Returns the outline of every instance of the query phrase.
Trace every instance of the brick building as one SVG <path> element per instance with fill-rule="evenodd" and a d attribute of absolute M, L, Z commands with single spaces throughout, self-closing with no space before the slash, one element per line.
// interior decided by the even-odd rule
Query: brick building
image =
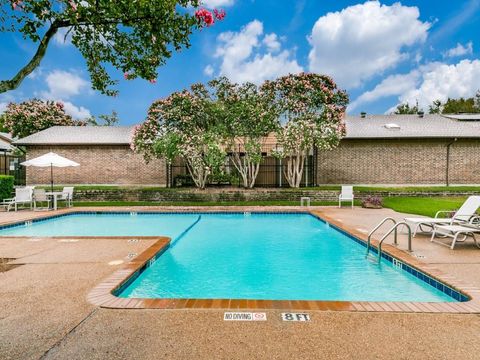
<path fill-rule="evenodd" d="M 51 151 L 79 163 L 80 167 L 70 168 L 55 168 L 54 173 L 55 182 L 59 184 L 85 184 L 162 185 L 166 185 L 166 164 L 164 160 L 154 160 L 146 164 L 141 156 L 134 153 L 130 148 L 130 141 L 133 127 L 120 126 L 116 127 L 94 126 L 79 127 L 71 126 L 55 126 L 14 142 L 18 146 L 26 147 L 27 160 L 42 155 Z M 27 184 L 48 184 L 50 180 L 50 170 L 43 168 L 27 167 Z"/>
<path fill-rule="evenodd" d="M 347 116 L 346 121 L 347 134 L 338 148 L 331 151 L 316 151 L 309 167 L 316 175 L 315 184 L 446 184 L 480 184 L 480 115 L 454 115 L 450 116 L 432 115 L 372 115 L 368 116 Z M 132 127 L 53 127 L 14 142 L 19 146 L 25 146 L 28 159 L 52 151 L 80 163 L 80 168 L 55 169 L 55 179 L 58 184 L 96 184 L 167 185 L 167 166 L 163 160 L 155 160 L 146 165 L 141 156 L 134 154 L 129 147 Z M 27 184 L 49 183 L 48 169 L 27 168 Z M 265 167 L 276 169 L 279 162 L 269 156 L 265 161 Z"/>

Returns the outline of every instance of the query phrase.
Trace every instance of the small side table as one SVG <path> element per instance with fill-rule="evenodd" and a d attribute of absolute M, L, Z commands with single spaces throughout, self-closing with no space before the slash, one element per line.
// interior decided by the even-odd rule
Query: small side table
<path fill-rule="evenodd" d="M 305 206 L 304 203 L 306 203 L 306 208 L 307 207 L 310 207 L 311 203 L 311 198 L 309 197 L 301 197 L 300 206 L 303 207 Z"/>

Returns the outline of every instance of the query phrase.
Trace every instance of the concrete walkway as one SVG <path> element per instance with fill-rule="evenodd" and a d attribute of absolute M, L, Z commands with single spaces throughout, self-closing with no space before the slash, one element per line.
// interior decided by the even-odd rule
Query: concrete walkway
<path fill-rule="evenodd" d="M 151 245 L 151 241 L 129 242 L 125 240 L 83 239 L 73 242 L 60 239 L 16 239 L 0 238 L 0 257 L 18 259 L 16 263 L 26 264 L 0 274 L 0 359 L 278 359 L 477 359 L 480 352 L 480 317 L 476 315 L 323 312 L 309 311 L 313 320 L 309 323 L 285 323 L 280 320 L 280 311 L 267 311 L 268 322 L 223 322 L 223 311 L 209 310 L 114 310 L 96 308 L 86 302 L 85 298 L 90 289 L 121 265 L 113 265 L 126 260 L 129 253 L 139 253 Z M 435 264 L 440 269 L 471 281 L 480 286 L 480 252 L 471 242 L 460 246 L 454 251 L 429 242 L 427 237 L 417 237 L 414 243 L 414 253 L 424 261 Z M 404 216 L 387 209 L 380 210 L 320 208 L 331 216 L 349 225 L 366 231 L 388 214 L 400 219 Z M 405 246 L 405 238 L 401 237 L 400 246 Z M 4 213 L 0 213 L 0 222 L 4 220 Z"/>

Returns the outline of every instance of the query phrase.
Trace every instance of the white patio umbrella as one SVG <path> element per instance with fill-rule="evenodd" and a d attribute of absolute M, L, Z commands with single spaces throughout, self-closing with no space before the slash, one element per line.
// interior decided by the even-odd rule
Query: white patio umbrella
<path fill-rule="evenodd" d="M 44 167 L 50 167 L 51 171 L 51 189 L 53 193 L 53 167 L 73 167 L 81 165 L 55 153 L 51 152 L 41 156 L 21 163 L 21 165 L 25 166 Z"/>

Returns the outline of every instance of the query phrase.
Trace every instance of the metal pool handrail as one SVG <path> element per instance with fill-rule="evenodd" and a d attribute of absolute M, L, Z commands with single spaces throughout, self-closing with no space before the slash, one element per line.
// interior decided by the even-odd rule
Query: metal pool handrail
<path fill-rule="evenodd" d="M 406 226 L 408 231 L 408 251 L 412 253 L 411 238 L 411 234 L 412 234 L 410 226 L 405 222 L 401 222 L 397 223 L 383 236 L 378 245 L 378 262 L 380 263 L 381 259 L 382 247 L 383 242 L 394 230 L 395 234 L 395 238 L 394 243 L 397 244 L 397 228 L 402 225 Z"/>
<path fill-rule="evenodd" d="M 397 223 L 395 219 L 391 217 L 386 217 L 388 218 L 384 218 L 373 230 L 372 229 L 368 236 L 367 245 L 366 256 L 368 256 L 370 250 L 371 244 L 371 238 L 374 233 L 386 222 L 388 221 L 392 221 L 394 225 Z M 395 235 L 394 242 L 396 245 L 397 241 L 397 233 L 395 228 Z"/>

